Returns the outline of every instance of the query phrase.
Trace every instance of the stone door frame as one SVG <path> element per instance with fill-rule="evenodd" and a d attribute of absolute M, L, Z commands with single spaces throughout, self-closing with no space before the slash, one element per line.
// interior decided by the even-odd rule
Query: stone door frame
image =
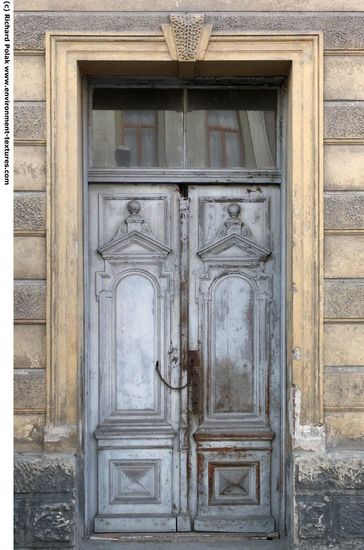
<path fill-rule="evenodd" d="M 86 88 L 83 76 L 88 74 L 141 76 L 145 75 L 190 77 L 194 75 L 245 76 L 287 76 L 286 201 L 286 340 L 285 361 L 288 396 L 287 400 L 289 445 L 303 445 L 307 432 L 321 438 L 323 417 L 322 382 L 323 284 L 323 184 L 322 169 L 323 147 L 323 54 L 321 33 L 214 33 L 210 26 L 203 24 L 203 16 L 175 16 L 160 32 L 136 33 L 101 33 L 49 32 L 46 39 L 47 129 L 47 189 L 48 211 L 47 238 L 47 401 L 45 448 L 49 451 L 59 451 L 82 454 L 84 343 L 84 327 L 83 188 L 86 168 L 83 159 L 83 134 L 85 119 Z"/>

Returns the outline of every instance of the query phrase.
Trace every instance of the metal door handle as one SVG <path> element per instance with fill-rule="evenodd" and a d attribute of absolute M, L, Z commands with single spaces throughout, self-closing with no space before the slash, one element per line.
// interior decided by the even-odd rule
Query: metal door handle
<path fill-rule="evenodd" d="M 159 361 L 157 359 L 155 366 L 157 373 L 162 382 L 169 388 L 172 390 L 182 390 L 186 388 L 189 384 L 189 379 L 184 385 L 180 386 L 173 386 L 168 383 L 163 377 L 160 371 Z"/>

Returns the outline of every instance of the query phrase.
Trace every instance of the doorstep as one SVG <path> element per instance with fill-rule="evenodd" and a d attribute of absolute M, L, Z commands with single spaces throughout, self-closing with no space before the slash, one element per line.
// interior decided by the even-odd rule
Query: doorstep
<path fill-rule="evenodd" d="M 122 550 L 234 550 L 290 550 L 292 547 L 287 540 L 273 539 L 275 540 L 264 540 L 239 534 L 207 533 L 166 533 L 147 535 L 149 534 L 99 535 L 93 535 L 88 539 L 81 542 L 80 550 L 115 550 L 119 548 Z"/>

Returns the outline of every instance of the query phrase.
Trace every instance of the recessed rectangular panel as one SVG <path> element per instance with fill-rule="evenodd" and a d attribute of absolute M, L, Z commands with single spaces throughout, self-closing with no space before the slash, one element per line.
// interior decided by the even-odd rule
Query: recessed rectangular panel
<path fill-rule="evenodd" d="M 130 214 L 130 201 L 137 200 L 140 206 L 139 215 L 142 219 L 142 227 L 144 234 L 148 234 L 158 241 L 168 245 L 170 241 L 170 225 L 168 213 L 170 206 L 170 197 L 164 193 L 140 193 L 137 186 L 134 193 L 121 192 L 119 187 L 119 191 L 99 193 L 99 239 L 98 246 L 101 247 L 106 243 L 112 240 L 117 234 L 129 229 Z"/>
<path fill-rule="evenodd" d="M 239 441 L 239 449 L 229 448 L 216 448 L 212 450 L 204 449 L 199 450 L 198 468 L 199 488 L 199 514 L 221 514 L 227 516 L 243 514 L 244 515 L 264 515 L 270 512 L 270 468 L 271 454 L 269 450 L 256 450 L 244 449 Z"/>
<path fill-rule="evenodd" d="M 244 449 L 241 442 L 237 442 L 239 449 L 219 447 L 208 449 L 200 448 L 198 454 L 198 488 L 199 492 L 198 505 L 198 512 L 195 522 L 195 529 L 201 531 L 222 531 L 249 532 L 249 525 L 257 532 L 264 532 L 268 533 L 274 531 L 274 521 L 271 510 L 271 453 L 269 449 L 264 450 Z"/>
<path fill-rule="evenodd" d="M 213 287 L 211 294 L 211 329 L 210 348 L 211 368 L 210 372 L 212 391 L 212 413 L 232 413 L 253 412 L 253 379 L 254 357 L 254 292 L 250 283 L 242 276 L 235 274 L 230 274 L 219 279 Z"/>
<path fill-rule="evenodd" d="M 259 504 L 259 463 L 235 463 L 216 463 L 210 462 L 208 466 L 209 470 L 209 504 L 212 506 L 246 504 Z"/>
<path fill-rule="evenodd" d="M 145 502 L 156 503 L 160 503 L 160 460 L 148 460 L 137 462 L 130 460 L 111 460 L 109 464 L 110 472 L 110 504 L 125 503 L 140 503 Z"/>
<path fill-rule="evenodd" d="M 231 189 L 216 189 L 216 194 L 208 191 L 199 193 L 196 229 L 198 233 L 198 257 L 203 261 L 205 274 L 199 285 L 199 302 L 206 301 L 200 310 L 200 318 L 204 320 L 204 356 L 207 380 L 206 405 L 208 416 L 224 421 L 223 416 L 237 419 L 262 413 L 262 400 L 266 398 L 264 387 L 268 380 L 263 372 L 267 366 L 264 358 L 266 347 L 265 341 L 268 325 L 266 301 L 270 298 L 269 263 L 272 253 L 271 210 L 271 197 L 259 188 Z"/>
<path fill-rule="evenodd" d="M 261 246 L 266 247 L 270 247 L 270 226 L 269 211 L 270 201 L 269 197 L 260 197 L 254 189 L 252 195 L 248 200 L 246 197 L 221 197 L 213 196 L 200 198 L 199 204 L 200 218 L 200 223 L 198 228 L 199 234 L 199 245 L 201 248 L 212 243 L 229 234 L 229 225 L 234 218 L 229 211 L 232 204 L 237 205 L 240 209 L 237 218 L 241 220 L 240 234 L 252 239 L 256 243 Z"/>
<path fill-rule="evenodd" d="M 101 378 L 101 414 L 103 418 L 114 416 L 127 418 L 165 415 L 166 388 L 162 386 L 155 369 L 158 360 L 163 373 L 168 367 L 169 325 L 171 292 L 178 279 L 172 272 L 178 257 L 177 228 L 170 221 L 175 218 L 177 203 L 174 188 L 165 186 L 162 192 L 156 192 L 153 186 L 142 186 L 131 185 L 123 186 L 100 186 L 94 200 L 97 211 L 97 237 L 96 260 L 102 259 L 95 274 L 97 299 L 99 310 L 100 353 L 99 360 L 103 374 Z"/>
<path fill-rule="evenodd" d="M 118 514 L 128 515 L 143 514 L 167 514 L 172 513 L 172 452 L 170 448 L 159 447 L 155 448 L 146 447 L 135 449 L 131 448 L 107 450 L 98 450 L 99 478 L 99 515 L 107 514 L 111 515 Z M 132 448 L 132 440 L 128 443 Z"/>
<path fill-rule="evenodd" d="M 156 385 L 157 381 L 154 367 L 157 356 L 158 328 L 157 305 L 157 290 L 150 278 L 140 273 L 131 273 L 122 278 L 117 285 L 115 301 L 115 320 L 114 327 L 116 381 L 116 409 L 129 411 L 138 410 L 156 410 Z"/>

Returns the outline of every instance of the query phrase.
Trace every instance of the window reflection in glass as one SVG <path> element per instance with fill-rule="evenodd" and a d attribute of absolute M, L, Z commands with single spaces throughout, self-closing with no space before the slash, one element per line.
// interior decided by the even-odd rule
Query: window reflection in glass
<path fill-rule="evenodd" d="M 172 168 L 183 166 L 183 129 L 182 106 L 182 90 L 177 90 L 98 88 L 94 92 L 93 101 L 92 124 L 92 166 L 96 167 L 109 168 L 167 167 Z"/>
<path fill-rule="evenodd" d="M 157 111 L 122 111 L 120 117 L 121 141 L 121 145 L 116 152 L 116 163 L 122 165 L 140 167 L 144 166 L 149 167 L 158 166 L 158 151 L 157 128 Z"/>
<path fill-rule="evenodd" d="M 207 115 L 208 145 L 208 150 L 209 166 L 213 168 L 224 168 L 232 166 L 242 166 L 242 147 L 240 130 L 239 125 L 238 112 L 234 111 L 220 111 L 208 110 Z"/>
<path fill-rule="evenodd" d="M 276 128 L 277 92 L 273 89 L 209 88 L 183 89 L 95 88 L 93 98 L 92 127 L 92 166 L 104 168 L 211 168 L 215 169 L 254 168 L 274 168 L 276 164 Z"/>
<path fill-rule="evenodd" d="M 187 126 L 187 167 L 194 168 L 251 168 L 272 168 L 276 166 L 276 120 L 277 94 L 275 90 L 251 89 L 210 89 L 208 90 L 189 90 L 188 95 Z"/>

